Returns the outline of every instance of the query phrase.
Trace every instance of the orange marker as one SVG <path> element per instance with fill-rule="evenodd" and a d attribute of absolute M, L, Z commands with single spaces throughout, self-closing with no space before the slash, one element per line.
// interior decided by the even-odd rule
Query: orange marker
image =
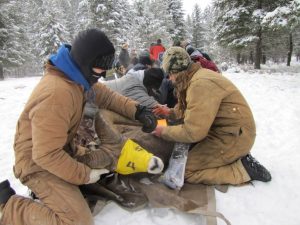
<path fill-rule="evenodd" d="M 157 124 L 163 126 L 167 126 L 167 122 L 166 119 L 159 119 L 161 120 L 157 120 Z"/>

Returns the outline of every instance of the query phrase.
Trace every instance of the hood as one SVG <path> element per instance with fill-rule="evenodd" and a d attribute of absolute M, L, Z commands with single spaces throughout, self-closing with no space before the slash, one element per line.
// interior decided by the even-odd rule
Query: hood
<path fill-rule="evenodd" d="M 58 50 L 56 54 L 51 55 L 50 59 L 49 59 L 53 65 L 63 72 L 69 79 L 80 85 L 84 86 L 84 90 L 86 91 L 90 89 L 90 85 L 84 77 L 80 70 L 76 64 L 72 59 L 70 55 L 70 52 L 71 46 L 66 44 L 63 44 Z"/>
<path fill-rule="evenodd" d="M 196 48 L 195 51 L 189 56 L 192 57 L 201 57 L 199 56 L 203 57 L 202 53 L 198 50 Z"/>
<path fill-rule="evenodd" d="M 124 76 L 131 77 L 135 77 L 133 78 L 138 79 L 143 85 L 144 74 L 144 70 L 140 70 L 136 71 L 134 69 L 130 69 L 132 70 L 129 70 L 127 74 Z"/>
<path fill-rule="evenodd" d="M 146 67 L 145 65 L 141 63 L 137 63 L 133 68 L 134 71 L 144 70 L 147 69 L 147 65 Z"/>

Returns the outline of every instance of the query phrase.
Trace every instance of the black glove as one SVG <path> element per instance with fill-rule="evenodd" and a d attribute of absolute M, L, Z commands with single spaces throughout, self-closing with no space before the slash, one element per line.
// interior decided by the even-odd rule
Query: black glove
<path fill-rule="evenodd" d="M 156 127 L 157 125 L 157 121 L 154 115 L 150 109 L 146 109 L 148 108 L 145 106 L 140 105 L 136 105 L 137 109 L 136 113 L 135 114 L 135 119 L 137 120 L 143 124 L 142 131 L 148 133 L 152 132 Z"/>

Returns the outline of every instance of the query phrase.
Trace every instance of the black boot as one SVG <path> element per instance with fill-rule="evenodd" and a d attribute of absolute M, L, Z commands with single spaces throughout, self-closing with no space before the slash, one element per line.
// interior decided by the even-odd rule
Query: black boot
<path fill-rule="evenodd" d="M 8 201 L 10 197 L 16 194 L 14 190 L 10 187 L 10 184 L 8 180 L 6 180 L 0 183 L 0 205 L 5 205 L 7 201 Z"/>
<path fill-rule="evenodd" d="M 249 154 L 241 158 L 242 163 L 247 172 L 252 180 L 256 180 L 264 182 L 267 182 L 271 180 L 272 178 L 270 172 L 253 157 Z"/>

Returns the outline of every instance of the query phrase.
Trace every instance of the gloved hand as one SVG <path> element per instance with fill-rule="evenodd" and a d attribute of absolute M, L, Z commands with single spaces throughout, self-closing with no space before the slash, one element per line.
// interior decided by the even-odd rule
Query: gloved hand
<path fill-rule="evenodd" d="M 170 114 L 170 110 L 171 112 L 170 108 L 169 108 L 165 105 L 157 105 L 153 108 L 152 112 L 157 116 L 164 116 L 168 117 Z"/>
<path fill-rule="evenodd" d="M 137 107 L 137 110 L 135 114 L 135 119 L 142 123 L 143 124 L 142 131 L 148 133 L 152 132 L 155 128 L 157 125 L 157 121 L 154 115 L 151 111 L 152 110 L 147 109 L 147 107 L 139 104 L 135 107 Z"/>
<path fill-rule="evenodd" d="M 105 169 L 91 169 L 89 181 L 85 184 L 97 183 L 96 182 L 100 179 L 101 175 L 109 173 L 109 170 Z"/>
<path fill-rule="evenodd" d="M 152 135 L 153 134 L 158 137 L 161 137 L 162 130 L 164 129 L 164 126 L 159 125 L 154 129 L 156 130 L 152 131 Z"/>

